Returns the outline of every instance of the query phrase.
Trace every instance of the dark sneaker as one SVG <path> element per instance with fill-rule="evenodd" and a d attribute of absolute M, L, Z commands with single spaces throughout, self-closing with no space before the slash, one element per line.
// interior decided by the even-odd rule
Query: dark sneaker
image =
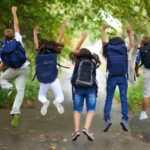
<path fill-rule="evenodd" d="M 112 124 L 110 120 L 107 120 L 105 123 L 103 132 L 107 132 Z"/>
<path fill-rule="evenodd" d="M 91 133 L 85 128 L 81 131 L 88 137 L 86 138 L 90 141 L 94 141 L 93 133 Z"/>
<path fill-rule="evenodd" d="M 79 136 L 80 136 L 80 132 L 78 131 L 74 132 L 72 135 L 72 139 L 70 140 L 75 141 L 76 141 Z"/>
<path fill-rule="evenodd" d="M 121 123 L 120 123 L 122 127 L 123 131 L 128 132 L 128 125 L 126 120 L 125 122 L 124 118 Z"/>
<path fill-rule="evenodd" d="M 12 128 L 16 128 L 18 126 L 20 117 L 19 114 L 14 114 L 13 119 L 11 123 Z"/>

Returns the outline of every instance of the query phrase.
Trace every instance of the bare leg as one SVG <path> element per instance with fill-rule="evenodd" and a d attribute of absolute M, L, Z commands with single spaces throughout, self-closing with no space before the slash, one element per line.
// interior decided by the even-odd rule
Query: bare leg
<path fill-rule="evenodd" d="M 148 98 L 143 97 L 142 106 L 142 110 L 145 111 L 147 110 L 148 104 Z"/>
<path fill-rule="evenodd" d="M 89 130 L 90 126 L 94 116 L 95 112 L 93 111 L 91 111 L 87 113 L 85 124 L 84 129 L 81 131 L 88 137 L 86 138 L 90 141 L 94 141 L 93 133 L 90 133 Z"/>
<path fill-rule="evenodd" d="M 85 124 L 84 129 L 85 127 L 88 131 L 89 129 L 94 116 L 95 112 L 93 111 L 91 111 L 87 113 Z"/>
<path fill-rule="evenodd" d="M 144 97 L 143 96 L 142 107 L 142 111 L 140 115 L 140 119 L 139 117 L 140 120 L 147 119 L 148 117 L 148 116 L 146 111 L 148 106 L 148 98 Z"/>
<path fill-rule="evenodd" d="M 77 132 L 79 130 L 80 126 L 80 112 L 75 111 L 73 114 L 74 118 L 74 131 Z"/>

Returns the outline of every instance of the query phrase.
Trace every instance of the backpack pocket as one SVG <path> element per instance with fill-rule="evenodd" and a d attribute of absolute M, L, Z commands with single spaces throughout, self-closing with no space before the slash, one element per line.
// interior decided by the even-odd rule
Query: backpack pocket
<path fill-rule="evenodd" d="M 52 82 L 57 78 L 58 72 L 56 60 L 56 55 L 50 54 L 46 55 L 38 55 L 36 59 L 36 75 L 39 82 L 44 83 L 50 83 Z"/>
<path fill-rule="evenodd" d="M 128 70 L 127 57 L 125 56 L 111 56 L 108 60 L 108 70 L 110 75 L 123 75 L 127 74 Z"/>
<path fill-rule="evenodd" d="M 76 74 L 74 74 L 74 82 L 75 86 L 81 87 L 79 86 L 88 87 L 92 87 L 94 84 L 94 80 L 95 82 L 94 77 L 95 79 L 94 70 L 95 69 L 96 69 L 94 66 L 93 62 L 89 60 L 82 60 L 79 64 Z"/>

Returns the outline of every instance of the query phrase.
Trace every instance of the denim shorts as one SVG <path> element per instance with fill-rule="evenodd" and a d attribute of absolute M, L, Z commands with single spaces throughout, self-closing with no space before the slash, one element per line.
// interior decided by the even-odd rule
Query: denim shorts
<path fill-rule="evenodd" d="M 74 96 L 72 97 L 74 97 L 73 102 L 73 107 L 74 111 L 81 112 L 82 112 L 84 103 L 84 98 L 86 101 L 86 108 L 87 112 L 91 111 L 95 111 L 96 109 L 96 89 L 94 88 L 75 88 Z"/>

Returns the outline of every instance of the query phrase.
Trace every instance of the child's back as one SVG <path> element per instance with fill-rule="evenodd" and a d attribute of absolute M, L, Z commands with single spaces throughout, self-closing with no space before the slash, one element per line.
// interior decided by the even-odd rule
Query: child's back
<path fill-rule="evenodd" d="M 86 119 L 84 127 L 85 128 L 81 131 L 87 136 L 88 140 L 92 141 L 94 140 L 93 136 L 89 131 L 90 126 L 95 113 L 96 105 L 97 86 L 96 79 L 96 68 L 99 67 L 100 63 L 99 57 L 96 55 L 94 54 L 93 56 L 91 53 L 88 49 L 82 48 L 77 53 L 75 52 L 71 53 L 70 57 L 71 55 L 72 60 L 75 60 L 75 66 L 72 77 L 71 81 L 73 89 L 73 99 L 74 119 L 74 132 L 72 136 L 72 141 L 75 141 L 80 135 L 79 127 L 80 121 L 80 114 L 82 111 L 84 103 L 84 98 L 86 102 L 86 105 L 87 115 Z"/>
<path fill-rule="evenodd" d="M 110 116 L 113 98 L 116 87 L 117 86 L 119 87 L 121 103 L 122 112 L 121 110 L 122 116 L 122 118 L 121 125 L 124 131 L 128 131 L 128 127 L 127 123 L 128 119 L 128 111 L 127 94 L 128 82 L 127 84 L 128 65 L 128 60 L 127 53 L 132 47 L 132 33 L 130 28 L 127 29 L 127 31 L 129 38 L 129 43 L 127 48 L 123 39 L 119 37 L 115 37 L 111 39 L 110 39 L 108 43 L 106 43 L 106 34 L 107 24 L 104 23 L 102 27 L 102 34 L 103 54 L 104 56 L 107 60 L 107 69 L 108 73 L 107 84 L 107 93 L 104 110 L 104 115 L 105 125 L 104 132 L 108 131 L 108 130 L 112 123 L 111 124 Z"/>

